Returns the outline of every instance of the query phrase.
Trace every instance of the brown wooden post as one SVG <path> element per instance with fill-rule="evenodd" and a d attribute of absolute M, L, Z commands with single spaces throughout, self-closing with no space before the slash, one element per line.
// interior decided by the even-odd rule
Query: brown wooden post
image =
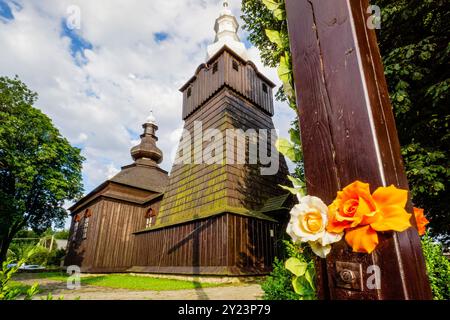
<path fill-rule="evenodd" d="M 367 0 L 286 0 L 286 7 L 293 62 L 295 83 L 300 119 L 308 193 L 320 197 L 329 204 L 335 197 L 338 190 L 357 179 L 371 184 L 372 191 L 379 186 L 393 184 L 398 187 L 406 189 L 408 185 L 400 153 L 400 147 L 376 38 L 375 31 L 367 27 L 366 22 L 370 15 L 366 13 L 369 4 Z M 419 237 L 414 227 L 402 233 L 385 233 L 380 238 L 380 244 L 372 254 L 352 253 L 350 248 L 343 240 L 335 246 L 325 262 L 320 264 L 319 281 L 319 293 L 322 298 L 337 299 L 432 299 L 431 292 L 427 276 Z M 368 289 L 367 281 L 373 271 L 367 268 L 372 265 L 379 266 L 381 274 L 381 289 Z M 356 279 L 350 283 L 344 282 L 339 273 L 344 268 L 354 272 Z M 412 207 L 410 202 L 407 208 L 412 213 Z"/>

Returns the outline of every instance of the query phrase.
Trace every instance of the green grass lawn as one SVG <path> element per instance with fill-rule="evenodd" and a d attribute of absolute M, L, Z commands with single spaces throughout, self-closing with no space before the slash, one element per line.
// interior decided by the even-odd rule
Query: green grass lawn
<path fill-rule="evenodd" d="M 202 283 L 183 280 L 166 279 L 124 274 L 111 274 L 109 275 L 81 277 L 81 285 L 87 285 L 134 290 L 151 290 L 155 291 L 174 290 L 191 289 L 222 286 L 225 284 L 213 283 Z M 59 281 L 66 281 L 67 275 L 60 273 L 36 273 L 36 278 L 44 278 Z"/>
<path fill-rule="evenodd" d="M 40 279 L 48 279 L 58 281 L 66 281 L 68 276 L 67 274 L 60 272 L 40 272 L 33 274 L 33 278 Z"/>

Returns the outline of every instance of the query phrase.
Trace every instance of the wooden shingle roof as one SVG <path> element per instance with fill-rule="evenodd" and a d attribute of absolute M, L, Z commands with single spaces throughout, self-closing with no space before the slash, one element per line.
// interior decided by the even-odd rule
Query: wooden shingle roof
<path fill-rule="evenodd" d="M 270 175 L 261 175 L 261 164 L 239 164 L 235 163 L 211 164 L 179 163 L 174 165 L 171 172 L 169 182 L 161 204 L 160 210 L 153 229 L 171 226 L 226 213 L 236 214 L 266 220 L 273 221 L 273 218 L 266 215 L 261 210 L 269 198 L 283 196 L 273 200 L 266 205 L 265 212 L 269 212 L 271 208 L 282 208 L 287 197 L 279 185 L 284 185 L 288 183 L 287 178 L 288 168 L 282 155 L 277 154 L 277 158 L 273 161 L 278 161 L 279 167 L 277 173 Z M 228 129 L 240 129 L 244 131 L 251 129 L 273 129 L 274 125 L 269 114 L 249 101 L 242 98 L 239 94 L 228 88 L 223 88 L 213 99 L 190 115 L 186 120 L 184 128 L 194 136 L 193 128 L 196 121 L 202 121 L 203 130 L 216 127 L 225 136 Z M 225 143 L 223 152 L 228 157 L 232 151 L 237 159 L 238 147 L 234 148 Z M 179 146 L 178 155 L 182 150 L 183 144 Z M 249 148 L 245 153 L 249 155 Z"/>
<path fill-rule="evenodd" d="M 288 210 L 291 209 L 286 206 L 286 203 L 290 195 L 291 194 L 285 194 L 283 195 L 269 198 L 264 205 L 259 211 L 263 213 L 271 212 L 284 209 Z"/>
<path fill-rule="evenodd" d="M 129 166 L 123 167 L 121 171 L 112 178 L 111 177 L 110 181 L 119 183 L 133 187 L 143 189 L 154 192 L 160 193 L 164 192 L 168 182 L 168 173 L 164 170 L 154 166 L 146 166 L 133 164 Z"/>

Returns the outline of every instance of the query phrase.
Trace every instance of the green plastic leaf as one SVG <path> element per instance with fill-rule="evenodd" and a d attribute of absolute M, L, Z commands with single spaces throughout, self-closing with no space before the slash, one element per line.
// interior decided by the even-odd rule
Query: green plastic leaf
<path fill-rule="evenodd" d="M 284 9 L 279 8 L 274 10 L 273 11 L 273 15 L 277 20 L 282 21 L 286 19 L 286 13 Z"/>
<path fill-rule="evenodd" d="M 293 162 L 297 162 L 301 161 L 302 157 L 302 151 L 298 148 L 294 148 L 295 156 Z"/>
<path fill-rule="evenodd" d="M 265 32 L 270 41 L 276 44 L 279 48 L 283 48 L 283 43 L 282 38 L 280 32 L 279 32 L 275 30 L 266 29 Z"/>
<path fill-rule="evenodd" d="M 307 269 L 308 265 L 306 262 L 303 262 L 298 259 L 299 258 L 291 257 L 285 263 L 285 265 L 286 269 L 293 273 L 296 277 L 302 276 L 304 275 Z"/>
<path fill-rule="evenodd" d="M 301 187 L 301 188 L 305 186 L 305 185 L 304 181 L 301 180 L 295 177 L 293 177 L 289 175 L 286 177 L 293 183 L 294 187 L 299 188 L 297 187 Z"/>
<path fill-rule="evenodd" d="M 279 153 L 280 153 L 287 157 L 292 161 L 295 162 L 296 160 L 296 152 L 294 146 L 291 142 L 284 138 L 280 138 L 276 140 L 275 146 Z"/>
<path fill-rule="evenodd" d="M 295 101 L 289 101 L 289 107 L 295 111 L 297 111 L 297 107 Z"/>
<path fill-rule="evenodd" d="M 297 145 L 301 145 L 301 139 L 299 133 L 300 132 L 291 128 L 289 131 L 290 137 L 291 142 Z"/>
<path fill-rule="evenodd" d="M 286 190 L 295 195 L 296 195 L 300 193 L 300 189 L 290 187 L 282 185 L 277 185 L 280 187 L 285 190 Z"/>
<path fill-rule="evenodd" d="M 291 70 L 289 60 L 285 56 L 281 56 L 280 59 L 280 63 L 277 70 L 278 75 L 281 81 L 284 83 L 290 84 L 291 80 Z"/>
<path fill-rule="evenodd" d="M 304 276 L 300 276 L 298 277 L 294 277 L 293 281 L 292 279 L 292 284 L 295 292 L 300 295 L 303 296 L 310 296 L 314 294 L 314 290 L 313 289 L 310 285 L 309 283 Z"/>
<path fill-rule="evenodd" d="M 286 96 L 290 99 L 294 99 L 294 95 L 295 93 L 293 88 L 291 82 L 283 82 L 283 89 Z"/>
<path fill-rule="evenodd" d="M 281 3 L 277 1 L 273 0 L 262 0 L 263 4 L 271 11 L 273 11 L 277 9 L 281 6 Z"/>
<path fill-rule="evenodd" d="M 313 264 L 309 264 L 307 269 L 305 273 L 305 278 L 308 282 L 313 290 L 315 290 L 315 269 Z"/>

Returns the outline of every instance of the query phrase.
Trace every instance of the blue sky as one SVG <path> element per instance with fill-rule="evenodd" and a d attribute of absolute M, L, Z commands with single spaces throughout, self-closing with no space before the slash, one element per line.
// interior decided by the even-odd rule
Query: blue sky
<path fill-rule="evenodd" d="M 80 147 L 86 159 L 83 169 L 83 180 L 86 193 L 132 161 L 129 152 L 130 148 L 138 142 L 142 124 L 152 109 L 158 122 L 158 144 L 165 156 L 161 167 L 169 171 L 171 167 L 171 157 L 175 151 L 182 125 L 181 114 L 181 95 L 178 90 L 193 74 L 199 64 L 205 61 L 206 46 L 214 40 L 214 22 L 220 10 L 220 0 L 173 0 L 169 1 L 113 0 L 13 0 L 0 0 L 0 75 L 5 76 L 17 75 L 33 90 L 40 94 L 36 106 L 52 118 L 54 123 L 73 145 Z M 287 131 L 295 115 L 285 104 L 276 102 L 274 121 L 282 136 L 287 136 Z M 240 30 L 240 37 L 246 45 L 250 58 L 268 78 L 279 85 L 276 70 L 263 67 L 259 59 L 259 52 L 247 41 L 245 33 Z M 73 5 L 80 12 L 80 28 L 70 29 L 66 21 L 73 18 Z M 231 0 L 231 8 L 239 20 L 240 0 Z"/>
<path fill-rule="evenodd" d="M 12 14 L 12 12 L 9 6 L 4 0 L 0 0 L 0 16 L 5 20 L 10 20 L 14 18 Z"/>
<path fill-rule="evenodd" d="M 160 31 L 162 32 L 158 32 L 154 33 L 154 37 L 155 41 L 159 43 L 168 39 L 169 35 L 168 33 L 164 32 Z"/>
<path fill-rule="evenodd" d="M 71 29 L 68 27 L 67 18 L 62 18 L 61 21 L 61 37 L 66 37 L 70 39 L 70 53 L 74 60 L 77 65 L 88 63 L 84 54 L 85 50 L 93 50 L 93 45 L 87 40 L 82 37 L 80 33 L 77 29 Z"/>

